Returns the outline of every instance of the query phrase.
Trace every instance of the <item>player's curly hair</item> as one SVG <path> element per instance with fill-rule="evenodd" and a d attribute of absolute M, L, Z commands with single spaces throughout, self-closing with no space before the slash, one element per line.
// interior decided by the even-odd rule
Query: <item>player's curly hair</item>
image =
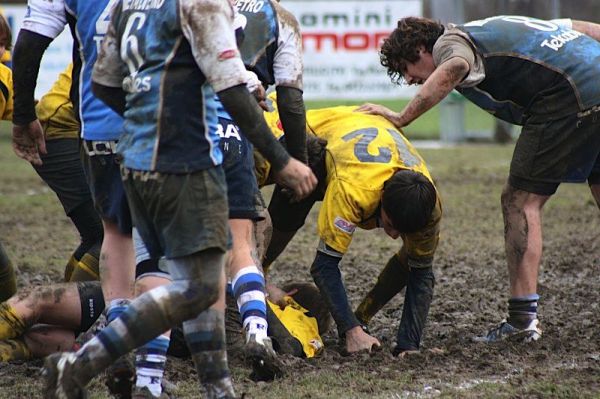
<path fill-rule="evenodd" d="M 399 170 L 389 179 L 384 183 L 384 191 L 382 197 L 382 206 L 391 221 L 394 228 L 401 233 L 413 233 L 420 230 L 426 226 L 431 217 L 432 212 L 437 200 L 437 194 L 434 186 L 425 176 L 420 173 L 410 170 Z"/>
<path fill-rule="evenodd" d="M 399 20 L 396 29 L 383 42 L 380 52 L 380 62 L 387 69 L 387 73 L 395 84 L 401 84 L 403 81 L 403 73 L 406 69 L 406 63 L 416 63 L 420 58 L 418 50 L 419 46 L 424 46 L 427 51 L 431 53 L 434 45 L 437 40 L 443 33 L 445 28 L 440 22 L 425 18 L 415 17 L 408 17 Z"/>
<path fill-rule="evenodd" d="M 7 51 L 11 50 L 12 44 L 12 32 L 7 20 L 6 19 L 1 13 L 0 15 L 0 38 L 4 36 L 5 42 L 5 48 Z"/>

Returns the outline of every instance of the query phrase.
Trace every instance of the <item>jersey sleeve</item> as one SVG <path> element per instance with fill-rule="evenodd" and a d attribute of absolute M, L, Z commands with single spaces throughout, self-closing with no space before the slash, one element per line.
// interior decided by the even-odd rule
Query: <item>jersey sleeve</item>
<path fill-rule="evenodd" d="M 273 70 L 276 85 L 296 88 L 302 90 L 303 86 L 302 77 L 303 73 L 302 42 L 299 24 L 292 14 L 274 2 L 277 11 L 279 35 L 277 46 L 274 57 Z"/>
<path fill-rule="evenodd" d="M 561 28 L 566 29 L 573 29 L 573 26 L 572 19 L 568 18 L 562 18 L 558 19 L 553 19 L 549 21 L 557 25 Z"/>
<path fill-rule="evenodd" d="M 120 50 L 118 36 L 116 30 L 117 22 L 120 17 L 122 7 L 118 6 L 113 9 L 113 14 L 96 61 L 93 68 L 92 77 L 93 81 L 104 86 L 117 88 L 122 86 L 123 80 L 125 77 L 125 65 L 120 56 Z"/>
<path fill-rule="evenodd" d="M 439 240 L 442 211 L 441 203 L 439 195 L 437 201 L 427 225 L 422 230 L 410 234 L 402 235 L 403 242 L 407 250 L 408 258 L 408 263 L 410 267 L 427 267 L 431 266 Z"/>
<path fill-rule="evenodd" d="M 379 202 L 380 192 L 374 192 L 369 190 L 359 189 L 345 181 L 340 179 L 332 179 L 328 184 L 318 217 L 318 232 L 321 242 L 332 248 L 343 255 L 348 249 L 352 239 L 353 234 L 356 228 L 363 220 L 372 215 L 375 211 Z"/>
<path fill-rule="evenodd" d="M 13 112 L 14 108 L 13 101 L 13 90 L 12 73 L 10 69 L 4 65 L 0 65 L 0 119 L 5 120 L 12 120 Z"/>
<path fill-rule="evenodd" d="M 483 62 L 481 58 L 476 52 L 473 46 L 460 30 L 451 28 L 437 40 L 433 48 L 432 53 L 434 64 L 438 66 L 452 58 L 459 57 L 465 60 L 469 66 L 469 73 L 461 83 L 459 87 L 470 87 L 478 84 L 485 79 L 485 72 L 483 66 Z"/>
<path fill-rule="evenodd" d="M 65 5 L 63 0 L 28 0 L 27 12 L 23 21 L 22 28 L 29 31 L 54 39 L 62 32 L 67 22 Z"/>
<path fill-rule="evenodd" d="M 184 35 L 190 44 L 194 58 L 215 92 L 221 91 L 242 84 L 246 84 L 247 76 L 237 47 L 233 25 L 233 18 L 234 14 L 232 4 L 227 0 L 181 0 L 181 24 Z"/>

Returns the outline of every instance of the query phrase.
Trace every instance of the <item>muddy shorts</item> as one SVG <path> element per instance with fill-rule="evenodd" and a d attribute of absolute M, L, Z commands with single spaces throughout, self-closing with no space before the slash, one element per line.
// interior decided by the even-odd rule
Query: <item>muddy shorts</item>
<path fill-rule="evenodd" d="M 77 282 L 77 288 L 79 293 L 81 306 L 81 322 L 79 331 L 76 331 L 76 335 L 88 330 L 104 310 L 105 304 L 101 285 L 99 281 L 89 281 L 85 282 Z"/>
<path fill-rule="evenodd" d="M 240 219 L 263 220 L 262 211 L 265 206 L 255 177 L 254 166 L 253 145 L 239 132 L 239 128 L 230 120 L 219 117 L 220 147 L 223 153 L 223 167 L 226 177 L 230 219 Z"/>
<path fill-rule="evenodd" d="M 80 140 L 76 138 L 60 138 L 46 141 L 47 154 L 41 154 L 43 165 L 33 167 L 38 174 L 56 194 L 64 209 L 67 216 L 80 205 L 92 200 L 90 190 L 82 167 L 82 163 L 80 155 Z"/>
<path fill-rule="evenodd" d="M 134 170 L 124 167 L 120 169 L 131 212 L 134 223 L 151 257 L 156 258 L 163 256 L 167 258 L 175 258 L 185 256 L 211 248 L 217 248 L 226 253 L 230 246 L 226 184 L 223 169 L 219 166 L 187 174 L 172 174 Z"/>
<path fill-rule="evenodd" d="M 116 141 L 92 141 L 82 140 L 82 157 L 84 169 L 95 206 L 102 218 L 113 222 L 118 225 L 119 231 L 125 234 L 131 234 L 132 224 L 130 211 L 121 179 L 120 172 L 120 156 L 114 153 Z"/>
<path fill-rule="evenodd" d="M 542 195 L 551 195 L 555 193 L 560 183 L 565 182 L 578 183 L 587 181 L 591 184 L 600 184 L 600 107 L 574 114 L 556 120 L 540 117 L 530 117 L 525 123 L 515 148 L 510 168 L 509 182 L 512 187 L 524 191 Z"/>

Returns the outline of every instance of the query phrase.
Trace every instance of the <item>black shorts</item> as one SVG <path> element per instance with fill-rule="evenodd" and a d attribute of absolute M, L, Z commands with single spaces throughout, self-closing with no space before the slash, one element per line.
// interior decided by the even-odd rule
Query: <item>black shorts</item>
<path fill-rule="evenodd" d="M 265 206 L 259 189 L 254 170 L 254 165 L 253 146 L 240 132 L 238 127 L 231 120 L 219 118 L 220 147 L 223 153 L 223 168 L 226 177 L 229 209 L 229 219 L 242 219 L 263 220 L 262 211 Z"/>
<path fill-rule="evenodd" d="M 110 221 L 118 225 L 119 230 L 124 234 L 131 234 L 132 224 L 131 215 L 120 174 L 120 161 L 121 157 L 113 152 L 115 147 L 116 142 L 105 142 L 91 141 L 83 140 L 81 151 L 84 169 L 95 206 L 102 219 Z"/>
<path fill-rule="evenodd" d="M 588 181 L 591 185 L 600 183 L 600 107 L 588 111 L 570 115 L 556 120 L 540 117 L 530 117 L 523 127 L 522 131 L 515 148 L 510 168 L 509 184 L 513 187 L 524 191 L 542 195 L 551 195 L 555 193 L 560 183 L 565 182 L 576 183 Z"/>
<path fill-rule="evenodd" d="M 43 164 L 39 166 L 33 166 L 37 173 L 56 194 L 64 209 L 67 216 L 76 208 L 80 205 L 93 200 L 90 191 L 82 165 L 80 154 L 80 140 L 77 138 L 59 138 L 46 141 L 47 154 L 42 154 L 41 157 Z"/>
<path fill-rule="evenodd" d="M 88 281 L 86 282 L 77 282 L 77 288 L 79 293 L 81 306 L 81 322 L 79 330 L 75 333 L 78 334 L 87 331 L 98 318 L 105 308 L 105 304 L 101 285 L 99 281 Z"/>
<path fill-rule="evenodd" d="M 162 257 L 173 258 L 185 256 L 211 248 L 217 248 L 225 252 L 229 249 L 230 244 L 225 176 L 221 167 L 215 167 L 188 174 L 172 174 L 134 170 L 122 167 L 121 172 L 134 223 L 152 259 Z"/>

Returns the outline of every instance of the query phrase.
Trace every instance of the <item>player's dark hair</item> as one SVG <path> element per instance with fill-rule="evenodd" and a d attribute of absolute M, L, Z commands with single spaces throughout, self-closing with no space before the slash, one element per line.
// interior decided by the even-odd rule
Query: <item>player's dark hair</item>
<path fill-rule="evenodd" d="M 382 206 L 391 221 L 394 228 L 401 233 L 413 233 L 425 227 L 430 218 L 437 199 L 436 191 L 432 183 L 422 174 L 409 170 L 399 170 L 389 179 L 384 183 L 384 190 L 382 198 Z"/>
<path fill-rule="evenodd" d="M 332 324 L 332 318 L 327 306 L 318 289 L 314 284 L 308 283 L 288 283 L 282 288 L 285 292 L 289 292 L 295 289 L 298 291 L 292 297 L 297 303 L 309 311 L 309 316 L 315 317 L 317 321 L 319 333 L 321 335 L 325 334 L 330 328 Z"/>
<path fill-rule="evenodd" d="M 393 83 L 401 84 L 403 80 L 403 72 L 407 69 L 406 63 L 414 63 L 418 61 L 420 57 L 418 49 L 422 45 L 430 54 L 433 50 L 434 44 L 444 31 L 444 27 L 440 22 L 425 18 L 413 17 L 408 17 L 399 20 L 397 26 L 387 39 L 384 40 L 380 51 L 380 62 L 386 69 Z"/>
<path fill-rule="evenodd" d="M 1 13 L 0 15 L 0 38 L 4 38 L 6 42 L 4 43 L 7 51 L 11 50 L 12 46 L 12 32 L 7 20 L 6 19 Z"/>

